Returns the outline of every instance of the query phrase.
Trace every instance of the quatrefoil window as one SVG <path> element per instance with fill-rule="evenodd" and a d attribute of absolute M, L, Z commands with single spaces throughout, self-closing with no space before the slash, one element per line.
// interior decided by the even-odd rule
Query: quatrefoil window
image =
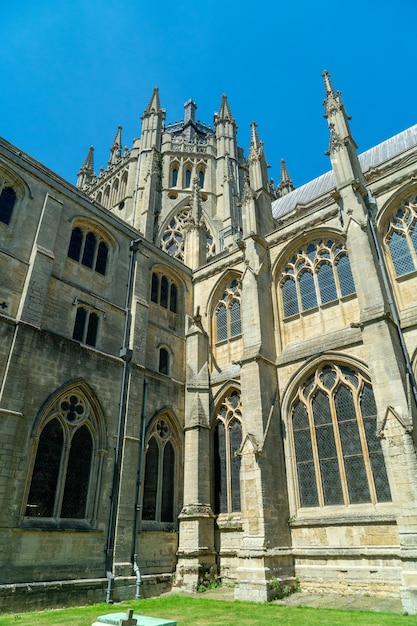
<path fill-rule="evenodd" d="M 156 430 L 158 434 L 161 439 L 165 439 L 169 438 L 171 433 L 170 429 L 168 425 L 164 420 L 159 420 L 156 426 Z"/>
<path fill-rule="evenodd" d="M 84 419 L 85 415 L 85 405 L 82 399 L 78 395 L 72 394 L 63 399 L 60 404 L 60 411 L 65 420 L 71 424 L 76 423 Z"/>

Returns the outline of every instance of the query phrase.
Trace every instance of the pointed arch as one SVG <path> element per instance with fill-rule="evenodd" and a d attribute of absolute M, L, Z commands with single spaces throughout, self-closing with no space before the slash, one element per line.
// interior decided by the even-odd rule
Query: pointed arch
<path fill-rule="evenodd" d="M 70 527 L 81 523 L 93 525 L 97 512 L 100 480 L 102 471 L 103 455 L 106 451 L 107 442 L 104 418 L 100 405 L 95 395 L 84 381 L 78 380 L 67 384 L 54 392 L 39 411 L 32 428 L 32 449 L 23 509 L 24 525 L 35 526 L 39 523 L 60 527 Z"/>

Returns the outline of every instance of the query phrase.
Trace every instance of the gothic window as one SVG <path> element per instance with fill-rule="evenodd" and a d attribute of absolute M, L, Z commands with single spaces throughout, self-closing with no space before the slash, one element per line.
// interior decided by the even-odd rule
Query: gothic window
<path fill-rule="evenodd" d="M 391 500 L 391 496 L 381 444 L 377 434 L 377 411 L 373 392 L 369 380 L 359 372 L 345 366 L 334 364 L 326 364 L 318 368 L 300 387 L 291 405 L 291 424 L 295 455 L 295 461 L 300 507 L 317 507 L 366 503 L 386 502 Z"/>
<path fill-rule="evenodd" d="M 108 256 L 108 245 L 93 232 L 89 230 L 84 230 L 79 227 L 75 227 L 72 231 L 71 237 L 68 250 L 68 257 L 95 271 L 105 276 Z"/>
<path fill-rule="evenodd" d="M 306 245 L 294 254 L 283 270 L 280 282 L 280 288 L 284 313 L 284 317 L 289 317 L 331 302 L 338 302 L 341 298 L 355 293 L 355 289 L 346 248 L 343 244 L 323 239 Z"/>
<path fill-rule="evenodd" d="M 176 458 L 171 428 L 167 419 L 159 419 L 155 426 L 148 443 L 145 462 L 145 471 L 143 501 L 143 520 L 151 520 L 161 522 L 173 522 L 175 518 L 174 504 L 175 498 Z"/>
<path fill-rule="evenodd" d="M 96 346 L 99 317 L 96 313 L 80 305 L 77 309 L 73 333 L 73 339 L 90 346 Z"/>
<path fill-rule="evenodd" d="M 163 347 L 159 349 L 159 364 L 158 371 L 163 374 L 168 375 L 169 373 L 169 353 L 167 349 Z"/>
<path fill-rule="evenodd" d="M 199 185 L 200 189 L 203 189 L 204 187 L 205 176 L 204 171 L 200 171 L 198 176 L 199 178 Z"/>
<path fill-rule="evenodd" d="M 8 225 L 9 224 L 16 201 L 17 198 L 16 193 L 12 187 L 3 187 L 0 196 L 0 221 Z"/>
<path fill-rule="evenodd" d="M 385 242 L 390 252 L 396 275 L 401 276 L 417 270 L 417 198 L 413 195 L 412 197 L 404 201 L 391 219 L 387 233 L 385 237 Z"/>
<path fill-rule="evenodd" d="M 240 336 L 242 332 L 241 319 L 240 294 L 240 286 L 237 280 L 233 279 L 223 293 L 221 298 L 218 303 L 215 312 L 216 341 L 220 342 Z"/>
<path fill-rule="evenodd" d="M 178 170 L 176 167 L 172 169 L 172 176 L 171 185 L 172 187 L 176 187 L 178 182 Z"/>
<path fill-rule="evenodd" d="M 242 415 L 240 393 L 234 389 L 221 403 L 217 413 L 214 430 L 215 492 L 215 513 L 230 513 L 240 511 L 241 506 L 240 499 L 240 458 L 237 454 L 242 442 L 242 426 L 241 421 Z"/>
<path fill-rule="evenodd" d="M 26 507 L 25 516 L 32 518 L 59 518 L 83 520 L 92 516 L 92 501 L 94 494 L 92 472 L 96 471 L 93 455 L 97 424 L 91 413 L 88 401 L 77 389 L 59 397 L 41 424 Z"/>
<path fill-rule="evenodd" d="M 191 171 L 190 169 L 186 169 L 185 174 L 185 188 L 189 188 L 191 185 Z"/>
<path fill-rule="evenodd" d="M 164 232 L 161 239 L 161 249 L 168 253 L 169 255 L 184 261 L 184 250 L 185 230 L 190 220 L 190 208 L 186 207 L 176 214 L 176 216 L 171 219 Z M 214 240 L 204 219 L 203 223 L 206 233 L 206 242 L 207 258 L 213 257 L 216 253 L 216 248 Z"/>
<path fill-rule="evenodd" d="M 178 299 L 178 289 L 175 283 L 171 279 L 164 275 L 153 272 L 151 280 L 151 301 L 156 303 L 169 310 L 173 313 L 177 313 Z"/>

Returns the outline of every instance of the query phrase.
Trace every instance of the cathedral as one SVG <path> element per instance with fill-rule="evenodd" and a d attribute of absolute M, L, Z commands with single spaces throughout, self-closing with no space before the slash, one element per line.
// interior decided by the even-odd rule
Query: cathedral
<path fill-rule="evenodd" d="M 88 151 L 74 186 L 8 142 L 0 139 L 0 610 L 16 610 L 155 595 L 170 589 L 193 591 L 213 579 L 234 586 L 235 599 L 263 602 L 273 599 L 281 588 L 400 597 L 406 612 L 417 613 L 417 470 L 415 421 L 417 401 L 417 124 L 359 155 L 341 95 L 324 72 L 324 113 L 328 126 L 330 171 L 296 189 L 283 160 L 278 185 L 268 178 L 266 158 L 256 123 L 252 123 L 248 156 L 237 142 L 237 128 L 227 96 L 223 96 L 212 125 L 197 121 L 195 101 L 185 102 L 183 121 L 168 124 L 156 87 L 142 116 L 140 134 L 130 148 L 122 146 L 122 127 L 117 129 L 106 167 L 95 173 L 93 147 Z"/>

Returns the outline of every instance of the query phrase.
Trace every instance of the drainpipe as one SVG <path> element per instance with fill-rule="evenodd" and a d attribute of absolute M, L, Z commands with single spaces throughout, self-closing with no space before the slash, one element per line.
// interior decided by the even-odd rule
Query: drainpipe
<path fill-rule="evenodd" d="M 148 381 L 145 377 L 143 385 L 143 398 L 141 420 L 140 448 L 139 455 L 137 481 L 137 486 L 135 508 L 135 517 L 133 533 L 132 563 L 134 572 L 136 576 L 136 586 L 135 599 L 140 599 L 140 588 L 142 580 L 139 567 L 137 561 L 138 553 L 138 534 L 140 529 L 141 515 L 142 482 L 143 478 L 143 464 L 145 444 L 146 415 L 147 399 L 147 391 Z"/>
<path fill-rule="evenodd" d="M 108 582 L 106 594 L 106 603 L 112 603 L 112 588 L 114 581 L 114 574 L 113 570 L 114 562 L 114 548 L 119 495 L 120 489 L 121 465 L 123 453 L 123 448 L 128 399 L 128 391 L 130 375 L 130 361 L 132 357 L 132 351 L 129 347 L 131 320 L 131 309 L 133 293 L 136 253 L 142 240 L 138 239 L 130 242 L 130 254 L 125 308 L 125 322 L 122 346 L 120 352 L 120 356 L 123 361 L 122 379 L 120 393 L 116 446 L 114 450 L 114 463 L 112 487 L 110 499 L 110 506 L 108 528 L 106 544 L 106 575 Z"/>
<path fill-rule="evenodd" d="M 390 311 L 390 315 L 397 332 L 400 344 L 401 351 L 403 355 L 405 367 L 415 406 L 417 409 L 417 386 L 411 362 L 400 323 L 399 315 L 397 309 L 392 292 L 391 284 L 389 278 L 379 240 L 376 233 L 374 219 L 374 214 L 373 210 L 376 206 L 376 201 L 369 189 L 367 189 L 368 194 L 364 199 L 368 214 L 371 234 L 375 250 L 376 250 L 378 261 L 381 272 Z"/>

